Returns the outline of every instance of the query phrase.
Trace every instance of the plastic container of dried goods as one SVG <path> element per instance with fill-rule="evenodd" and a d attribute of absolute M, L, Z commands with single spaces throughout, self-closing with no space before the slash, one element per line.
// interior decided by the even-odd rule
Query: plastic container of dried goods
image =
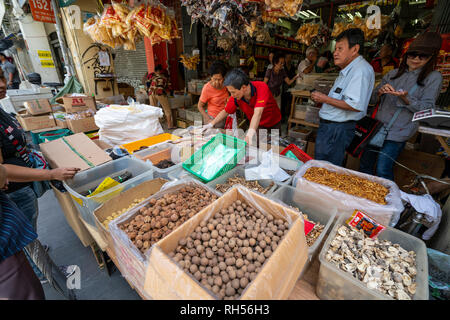
<path fill-rule="evenodd" d="M 153 166 L 149 162 L 145 162 L 128 156 L 104 164 L 96 167 L 76 174 L 73 179 L 68 180 L 64 182 L 64 186 L 70 194 L 80 212 L 82 218 L 96 229 L 95 221 L 93 213 L 95 209 L 103 203 L 116 196 L 122 192 L 134 187 L 141 183 L 154 178 Z M 98 187 L 106 177 L 114 177 L 122 174 L 126 172 L 131 173 L 131 178 L 123 182 L 116 186 L 90 197 L 80 195 L 86 191 Z"/>
<path fill-rule="evenodd" d="M 320 120 L 319 116 L 320 108 L 319 108 L 312 106 L 307 106 L 306 116 L 305 117 L 305 121 L 308 122 L 316 124 L 319 124 L 319 120 Z"/>
<path fill-rule="evenodd" d="M 326 300 L 394 300 L 393 298 L 378 291 L 367 288 L 363 282 L 355 278 L 350 274 L 340 269 L 335 265 L 327 261 L 325 257 L 330 247 L 331 242 L 335 237 L 340 226 L 344 225 L 345 222 L 352 214 L 344 214 L 339 217 L 335 225 L 327 239 L 319 255 L 320 267 L 318 280 L 316 288 L 316 292 L 319 298 Z M 416 292 L 413 297 L 413 300 L 428 300 L 429 296 L 428 281 L 428 260 L 425 242 L 413 236 L 391 227 L 387 227 L 383 232 L 379 234 L 378 238 L 390 241 L 394 244 L 398 244 L 404 249 L 408 251 L 414 251 L 416 254 L 416 267 L 417 271 L 416 280 L 417 285 Z"/>
<path fill-rule="evenodd" d="M 311 135 L 312 131 L 312 129 L 310 129 L 303 127 L 295 127 L 288 131 L 288 136 L 295 138 L 297 138 L 303 140 L 307 140 L 310 135 Z"/>
<path fill-rule="evenodd" d="M 311 200 L 311 195 L 307 192 L 285 185 L 280 185 L 278 189 L 270 196 L 271 199 L 280 201 L 289 206 L 298 208 L 303 213 L 307 215 L 309 220 L 313 222 L 317 222 L 325 226 L 322 232 L 311 247 L 308 248 L 309 263 L 317 253 L 320 246 L 333 225 L 337 214 L 337 208 L 331 204 L 327 207 L 322 206 Z"/>
<path fill-rule="evenodd" d="M 209 187 L 216 190 L 217 185 L 225 184 L 229 178 L 232 178 L 236 176 L 241 177 L 245 179 L 245 171 L 246 165 L 239 165 L 224 174 L 208 183 L 207 184 Z M 259 179 L 261 180 L 256 180 L 260 186 L 268 190 L 264 195 L 268 196 L 272 194 L 277 188 L 277 184 L 270 179 Z M 260 192 L 257 190 L 251 190 L 253 191 Z M 218 192 L 223 193 L 217 190 Z M 230 186 L 230 188 L 232 187 L 234 186 Z"/>
<path fill-rule="evenodd" d="M 183 188 L 188 186 L 193 187 L 199 187 L 217 196 L 221 196 L 218 192 L 211 189 L 197 180 L 191 179 L 184 179 L 180 181 L 167 182 L 157 193 L 152 195 L 139 204 L 109 223 L 109 230 L 118 264 L 123 276 L 135 287 L 142 293 L 144 288 L 145 279 L 148 262 L 148 257 L 155 244 L 151 246 L 143 253 L 139 250 L 124 231 L 119 226 L 133 220 L 135 216 L 139 214 L 140 209 L 146 207 L 151 200 L 163 198 L 167 194 L 178 191 Z M 185 224 L 188 220 L 170 231 L 173 232 Z"/>
<path fill-rule="evenodd" d="M 397 223 L 401 213 L 404 209 L 401 199 L 399 187 L 393 181 L 355 171 L 334 165 L 326 161 L 310 160 L 301 167 L 293 179 L 292 185 L 296 188 L 310 192 L 314 195 L 315 200 L 324 204 L 335 202 L 338 209 L 338 215 L 345 213 L 351 214 L 356 210 L 362 210 L 379 222 L 387 226 L 393 226 Z M 385 198 L 386 205 L 363 198 L 329 187 L 325 185 L 308 180 L 303 177 L 309 168 L 322 168 L 335 173 L 355 176 L 367 180 L 371 183 L 377 183 L 388 189 L 388 193 Z M 365 191 L 360 188 L 359 190 Z"/>
<path fill-rule="evenodd" d="M 149 161 L 153 166 L 154 173 L 156 178 L 170 179 L 169 178 L 168 174 L 176 169 L 181 168 L 182 164 L 180 157 L 180 153 L 181 149 L 177 146 L 173 144 L 169 143 L 161 143 L 142 150 L 134 153 L 132 156 L 144 161 Z M 175 164 L 169 168 L 161 169 L 156 166 L 159 162 L 166 160 L 172 161 Z"/>

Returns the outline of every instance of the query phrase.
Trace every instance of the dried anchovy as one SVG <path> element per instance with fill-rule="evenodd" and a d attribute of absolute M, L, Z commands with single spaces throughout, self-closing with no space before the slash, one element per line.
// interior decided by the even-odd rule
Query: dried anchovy
<path fill-rule="evenodd" d="M 262 187 L 257 181 L 247 181 L 245 178 L 237 176 L 232 177 L 234 178 L 229 178 L 225 184 L 220 184 L 216 186 L 216 190 L 217 190 L 222 193 L 224 193 L 229 189 L 235 185 L 240 184 L 252 190 L 257 191 L 263 194 L 267 193 L 273 186 L 274 185 L 273 181 L 267 188 Z"/>
<path fill-rule="evenodd" d="M 323 168 L 312 167 L 307 170 L 303 177 L 304 178 L 310 181 L 321 184 L 357 197 L 364 198 L 383 205 L 387 204 L 385 198 L 389 192 L 387 188 L 378 183 L 364 179 L 354 175 L 342 174 L 336 173 Z"/>

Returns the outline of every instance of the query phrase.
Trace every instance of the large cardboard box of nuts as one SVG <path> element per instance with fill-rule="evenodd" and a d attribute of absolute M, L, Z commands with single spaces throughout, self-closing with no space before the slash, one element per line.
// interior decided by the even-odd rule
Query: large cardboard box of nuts
<path fill-rule="evenodd" d="M 90 109 L 95 111 L 96 109 L 96 102 L 94 97 L 85 95 L 77 95 L 67 94 L 62 97 L 57 99 L 57 102 L 63 104 L 65 109 L 67 113 L 74 113 L 87 110 Z"/>
<path fill-rule="evenodd" d="M 169 181 L 159 178 L 153 180 L 147 181 L 122 193 L 118 196 L 104 203 L 94 211 L 94 217 L 97 228 L 102 239 L 106 242 L 108 247 L 112 249 L 113 247 L 113 242 L 108 229 L 103 224 L 104 221 L 114 213 L 119 213 L 124 209 L 131 209 L 130 206 L 138 199 L 146 199 L 159 191 L 164 184 Z"/>
<path fill-rule="evenodd" d="M 95 121 L 94 117 L 86 117 L 88 118 L 78 119 L 79 120 L 66 119 L 66 122 L 69 129 L 74 133 L 81 133 L 99 130 L 99 129 L 95 123 Z"/>
<path fill-rule="evenodd" d="M 176 249 L 180 239 L 188 237 L 202 221 L 208 222 L 219 210 L 228 207 L 238 200 L 242 201 L 266 215 L 271 215 L 275 218 L 288 221 L 290 225 L 288 232 L 280 241 L 276 249 L 265 262 L 254 280 L 247 285 L 241 296 L 241 300 L 285 299 L 289 296 L 307 260 L 308 250 L 304 233 L 304 219 L 298 212 L 266 198 L 241 186 L 237 186 L 231 189 L 220 198 L 193 217 L 177 229 L 156 244 L 151 250 L 147 264 L 147 270 L 144 289 L 146 294 L 155 299 L 209 300 L 216 299 L 213 293 L 204 288 L 193 276 L 182 270 L 168 254 Z"/>
<path fill-rule="evenodd" d="M 25 111 L 22 111 L 17 114 L 17 119 L 25 131 L 31 131 L 36 130 L 56 127 L 56 123 L 52 113 L 44 115 L 37 116 L 33 116 Z"/>
<path fill-rule="evenodd" d="M 144 286 L 149 254 L 151 247 L 143 254 L 133 243 L 125 232 L 120 229 L 121 225 L 131 221 L 139 214 L 139 210 L 143 208 L 153 199 L 159 199 L 170 193 L 178 191 L 184 187 L 189 186 L 202 188 L 219 197 L 219 193 L 198 181 L 193 179 L 185 179 L 177 182 L 173 182 L 165 188 L 146 199 L 146 200 L 109 223 L 109 233 L 112 240 L 113 247 L 120 270 L 122 270 L 122 275 L 142 294 L 151 298 L 144 290 Z"/>

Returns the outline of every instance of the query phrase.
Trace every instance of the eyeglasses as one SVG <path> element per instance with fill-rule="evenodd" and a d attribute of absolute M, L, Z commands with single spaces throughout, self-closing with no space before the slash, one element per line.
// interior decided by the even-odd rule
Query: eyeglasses
<path fill-rule="evenodd" d="M 407 53 L 407 58 L 414 59 L 414 58 L 419 57 L 420 60 L 425 60 L 429 58 L 431 56 L 427 54 L 421 54 L 414 52 L 409 52 L 411 53 Z"/>

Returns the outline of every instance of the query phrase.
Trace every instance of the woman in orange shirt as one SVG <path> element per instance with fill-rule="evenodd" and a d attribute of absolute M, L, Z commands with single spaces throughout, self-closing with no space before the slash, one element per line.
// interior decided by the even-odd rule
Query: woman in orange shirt
<path fill-rule="evenodd" d="M 201 95 L 199 99 L 198 108 L 199 111 L 202 115 L 204 124 L 208 124 L 210 122 L 224 109 L 229 97 L 229 94 L 226 88 L 223 84 L 227 69 L 225 63 L 221 61 L 215 61 L 211 66 L 209 72 L 211 76 L 211 80 L 203 87 Z M 225 120 L 215 125 L 215 128 L 224 128 L 226 120 Z M 207 104 L 207 111 L 205 111 L 205 107 Z"/>

